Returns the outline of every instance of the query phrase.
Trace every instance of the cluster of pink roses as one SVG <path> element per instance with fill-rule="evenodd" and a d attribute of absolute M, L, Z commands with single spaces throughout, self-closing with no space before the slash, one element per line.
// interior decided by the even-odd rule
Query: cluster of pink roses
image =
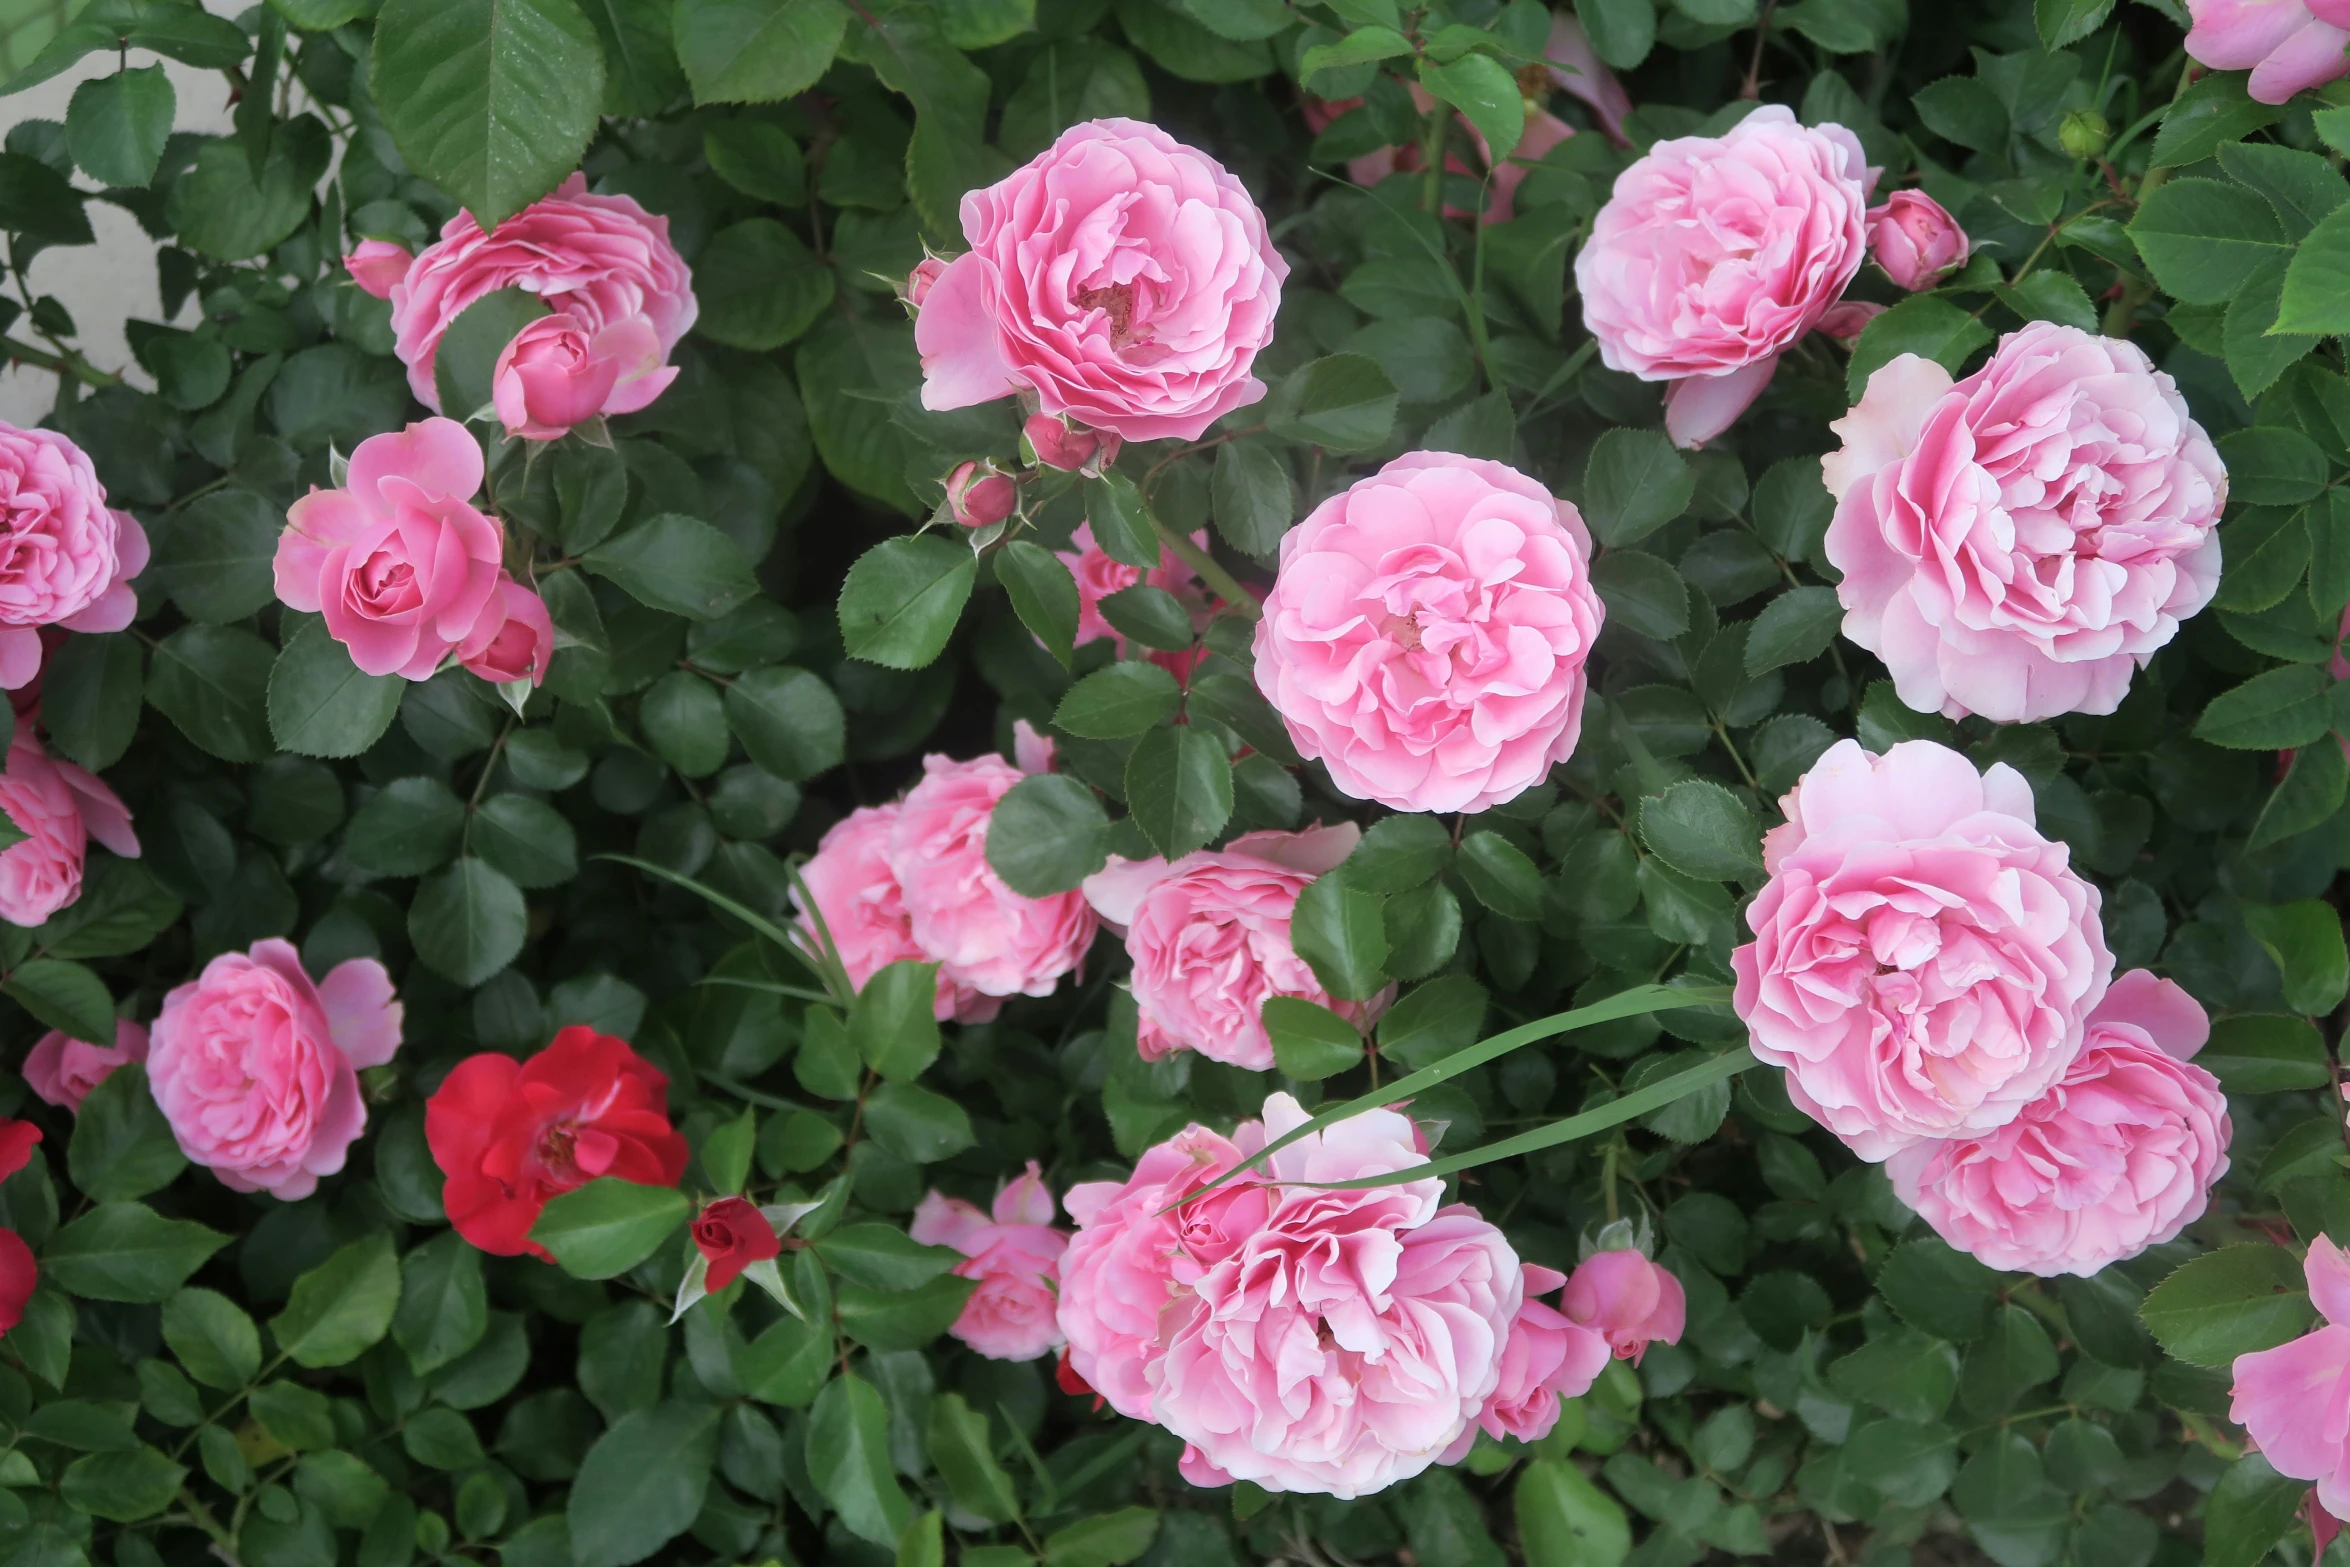
<path fill-rule="evenodd" d="M 1907 741 L 1876 757 L 1849 739 L 1831 748 L 1781 803 L 1786 821 L 1763 840 L 1768 880 L 1745 916 L 1757 939 L 1734 952 L 1735 1003 L 1759 1059 L 1786 1070 L 1789 1098 L 1867 1160 L 1884 1161 L 1896 1192 L 1947 1241 L 2004 1270 L 2088 1274 L 2175 1236 L 2204 1211 L 2209 1187 L 2226 1171 L 2230 1124 L 2216 1079 L 2190 1061 L 2210 1032 L 2202 1008 L 2177 985 L 2140 970 L 2115 978 L 2099 920 L 2099 892 L 2070 868 L 2068 850 L 2037 831 L 2029 783 L 2003 763 L 1981 773 L 1961 754 L 1929 741 Z"/>

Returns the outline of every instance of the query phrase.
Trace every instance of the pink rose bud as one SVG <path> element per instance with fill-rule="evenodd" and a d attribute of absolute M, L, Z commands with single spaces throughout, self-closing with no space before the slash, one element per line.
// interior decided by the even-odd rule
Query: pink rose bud
<path fill-rule="evenodd" d="M 1888 308 L 1875 302 L 1846 300 L 1832 306 L 1821 318 L 1817 330 L 1835 340 L 1849 344 L 1857 341 L 1869 322 Z"/>
<path fill-rule="evenodd" d="M 509 576 L 501 576 L 497 593 L 475 624 L 474 631 L 456 652 L 460 665 L 479 677 L 496 684 L 528 679 L 534 686 L 544 681 L 553 652 L 553 625 L 541 596 Z"/>
<path fill-rule="evenodd" d="M 497 359 L 492 378 L 493 406 L 510 437 L 550 441 L 606 411 L 619 412 L 614 393 L 624 383 L 660 369 L 661 352 L 656 332 L 643 317 L 632 317 L 598 330 L 574 315 L 559 312 L 530 323 L 507 344 Z"/>
<path fill-rule="evenodd" d="M 955 522 L 969 528 L 979 528 L 1001 523 L 1017 509 L 1017 485 L 1013 479 L 977 462 L 964 462 L 951 473 L 946 483 L 947 501 Z"/>
<path fill-rule="evenodd" d="M 1617 1358 L 1638 1362 L 1650 1342 L 1676 1343 L 1683 1332 L 1686 1313 L 1685 1293 L 1679 1280 L 1636 1249 L 1600 1251 L 1582 1262 L 1568 1280 L 1562 1300 L 1566 1316 L 1604 1336 Z"/>
<path fill-rule="evenodd" d="M 1122 445 L 1122 439 L 1114 433 L 1071 426 L 1055 416 L 1040 413 L 1028 417 L 1022 430 L 1040 463 L 1060 471 L 1075 471 L 1097 462 L 1105 467 L 1114 461 Z"/>
<path fill-rule="evenodd" d="M 367 239 L 343 259 L 347 272 L 361 289 L 375 298 L 389 300 L 393 287 L 404 280 L 414 257 L 406 247 L 390 241 Z"/>
<path fill-rule="evenodd" d="M 900 292 L 901 302 L 910 310 L 918 310 L 946 268 L 948 263 L 940 257 L 927 256 L 910 273 Z"/>
<path fill-rule="evenodd" d="M 103 1047 L 53 1031 L 43 1035 L 27 1056 L 22 1071 L 27 1086 L 46 1102 L 78 1113 L 82 1100 L 119 1067 L 147 1059 L 150 1033 L 145 1025 L 126 1019 L 117 1019 L 114 1045 Z"/>
<path fill-rule="evenodd" d="M 1921 190 L 1909 189 L 1893 192 L 1885 204 L 1867 213 L 1871 255 L 1894 283 L 1913 292 L 1931 289 L 1966 260 L 1970 246 L 1966 235 L 1944 208 Z"/>

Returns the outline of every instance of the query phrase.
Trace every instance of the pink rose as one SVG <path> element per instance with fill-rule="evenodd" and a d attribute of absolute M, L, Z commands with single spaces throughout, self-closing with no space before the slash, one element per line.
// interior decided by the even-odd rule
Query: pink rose
<path fill-rule="evenodd" d="M 1846 300 L 1830 307 L 1822 316 L 1815 330 L 1848 346 L 1856 342 L 1869 323 L 1889 307 L 1874 302 Z"/>
<path fill-rule="evenodd" d="M 1631 145 L 1623 130 L 1623 120 L 1633 110 L 1628 94 L 1606 64 L 1599 59 L 1577 17 L 1567 9 L 1553 9 L 1552 27 L 1545 53 L 1550 76 L 1557 87 L 1584 102 L 1591 109 L 1606 139 L 1619 146 Z"/>
<path fill-rule="evenodd" d="M 920 1244 L 949 1246 L 968 1259 L 951 1270 L 958 1276 L 980 1281 L 950 1332 L 986 1358 L 1013 1361 L 1035 1360 L 1065 1342 L 1055 1320 L 1057 1266 L 1070 1241 L 1069 1233 L 1053 1226 L 1056 1204 L 1033 1159 L 1024 1174 L 1000 1190 L 988 1214 L 966 1202 L 930 1191 L 916 1210 L 908 1233 Z"/>
<path fill-rule="evenodd" d="M 2131 676 L 2211 599 L 2220 578 L 2221 544 L 2215 529 L 2227 496 L 2227 472 L 2175 386 L 2134 344 L 2038 321 L 2006 337 L 1983 369 L 1957 384 L 1937 363 L 1904 354 L 1873 374 L 1860 404 L 1834 425 L 1845 445 L 1822 460 L 1823 478 L 1839 504 L 1826 536 L 1827 555 L 1843 574 L 1844 635 L 1884 659 L 1902 700 L 1915 710 L 2027 723 L 2071 712 L 2110 714 L 2126 694 Z"/>
<path fill-rule="evenodd" d="M 967 528 L 982 528 L 1005 521 L 1018 510 L 1018 485 L 1011 476 L 994 471 L 991 465 L 968 461 L 956 466 L 945 482 L 946 504 L 953 521 Z"/>
<path fill-rule="evenodd" d="M 1677 1343 L 1684 1329 L 1686 1313 L 1685 1291 L 1679 1280 L 1638 1249 L 1600 1250 L 1581 1262 L 1566 1282 L 1562 1303 L 1566 1316 L 1602 1336 L 1616 1358 L 1639 1362 L 1649 1342 Z"/>
<path fill-rule="evenodd" d="M 1556 1426 L 1562 1400 L 1586 1393 L 1611 1359 L 1611 1344 L 1602 1334 L 1535 1298 L 1558 1291 L 1568 1280 L 1553 1270 L 1526 1263 L 1523 1268 L 1522 1304 L 1502 1350 L 1497 1388 L 1479 1415 L 1479 1426 L 1495 1439 L 1512 1438 L 1526 1442 L 1539 1441 Z M 1464 1455 L 1474 1436 L 1465 1432 L 1457 1454 L 1447 1454 L 1446 1463 Z"/>
<path fill-rule="evenodd" d="M 1969 239 L 1948 212 L 1922 190 L 1906 189 L 1893 192 L 1884 204 L 1866 213 L 1872 257 L 1896 285 L 1913 292 L 1929 290 L 1968 259 Z"/>
<path fill-rule="evenodd" d="M 926 956 L 939 962 L 941 979 L 991 997 L 1050 994 L 1061 977 L 1079 967 L 1099 922 L 1078 890 L 1038 899 L 1021 896 L 1005 885 L 985 858 L 986 837 L 996 802 L 1026 775 L 993 754 L 962 762 L 935 753 L 924 758 L 924 776 L 907 795 L 892 826 L 887 859 L 901 889 L 912 939 Z"/>
<path fill-rule="evenodd" d="M 1214 160 L 1142 122 L 1106 118 L 1073 126 L 1040 156 L 996 185 L 964 195 L 960 219 L 971 250 L 947 265 L 920 305 L 915 337 L 925 374 L 923 406 L 942 411 L 1024 392 L 1034 393 L 1043 411 L 1134 440 L 1194 439 L 1216 418 L 1265 395 L 1250 366 L 1272 335 L 1286 268 L 1245 188 Z"/>
<path fill-rule="evenodd" d="M 103 1047 L 73 1038 L 54 1030 L 42 1036 L 28 1055 L 21 1071 L 27 1085 L 41 1100 L 76 1113 L 85 1097 L 120 1066 L 147 1059 L 150 1034 L 146 1026 L 127 1019 L 117 1019 L 114 1045 Z"/>
<path fill-rule="evenodd" d="M 2236 1357 L 2230 1418 L 2246 1430 L 2271 1465 L 2284 1477 L 2314 1482 L 2318 1506 L 2338 1518 L 2350 1514 L 2350 1255 L 2322 1234 L 2312 1241 L 2303 1263 L 2310 1296 L 2327 1325 L 2283 1345 Z"/>
<path fill-rule="evenodd" d="M 1298 833 L 1260 832 L 1241 835 L 1222 851 L 1197 851 L 1177 861 L 1116 859 L 1082 885 L 1085 896 L 1105 921 L 1122 930 L 1134 965 L 1130 984 L 1138 1009 L 1137 1048 L 1147 1061 L 1184 1048 L 1250 1070 L 1271 1069 L 1275 1056 L 1261 1017 L 1264 1001 L 1276 996 L 1301 998 L 1332 1009 L 1367 1027 L 1393 992 L 1365 1005 L 1332 999 L 1291 944 L 1290 921 L 1299 893 L 1351 853 L 1361 831 L 1350 823 Z"/>
<path fill-rule="evenodd" d="M 1475 812 L 1506 802 L 1538 782 L 1576 747 L 1587 686 L 1585 665 L 1606 613 L 1589 577 L 1590 540 L 1578 512 L 1533 479 L 1500 463 L 1435 452 L 1414 452 L 1326 500 L 1282 539 L 1278 575 L 1254 635 L 1255 677 L 1303 757 L 1322 759 L 1340 792 L 1406 811 Z"/>
<path fill-rule="evenodd" d="M 138 603 L 127 582 L 144 570 L 149 554 L 148 537 L 131 513 L 106 506 L 106 492 L 86 454 L 68 438 L 48 430 L 24 430 L 0 420 L 0 687 L 16 689 L 35 679 L 42 664 L 42 648 L 37 628 L 56 625 L 75 632 L 117 632 L 131 625 Z"/>
<path fill-rule="evenodd" d="M 1203 602 L 1194 572 L 1162 544 L 1158 565 L 1148 573 L 1110 557 L 1096 542 L 1088 524 L 1080 523 L 1071 535 L 1071 548 L 1057 552 L 1058 558 L 1069 568 L 1080 592 L 1080 611 L 1076 640 L 1079 644 L 1097 638 L 1110 638 L 1124 652 L 1127 640 L 1110 625 L 1098 608 L 1102 599 L 1144 581 L 1189 601 Z M 1206 538 L 1204 530 L 1193 537 L 1204 549 Z"/>
<path fill-rule="evenodd" d="M 411 680 L 427 679 L 471 638 L 486 612 L 504 623 L 503 529 L 470 503 L 485 474 L 480 447 L 460 423 L 435 417 L 361 442 L 349 462 L 346 490 L 312 491 L 294 503 L 275 555 L 275 586 L 280 600 L 297 611 L 323 613 L 329 633 L 348 648 L 357 667 L 372 675 L 399 674 Z"/>
<path fill-rule="evenodd" d="M 89 838 L 126 858 L 136 858 L 142 852 L 127 810 L 109 785 L 73 763 L 48 757 L 27 722 L 20 721 L 8 746 L 4 773 L 0 773 L 0 808 L 26 838 L 0 852 L 0 919 L 22 927 L 36 927 L 79 897 Z"/>
<path fill-rule="evenodd" d="M 698 314 L 688 269 L 669 240 L 669 220 L 649 214 L 631 197 L 588 194 L 583 176 L 574 173 L 554 194 L 533 204 L 484 235 L 471 214 L 460 211 L 390 290 L 397 350 L 416 398 L 437 412 L 468 413 L 441 409 L 432 367 L 441 337 L 466 308 L 488 294 L 513 286 L 535 294 L 592 340 L 606 329 L 637 320 L 650 327 L 657 350 L 646 357 L 630 346 L 629 363 L 661 362 L 691 327 Z M 624 380 L 600 407 L 614 415 L 637 411 L 652 402 L 677 374 L 670 366 Z"/>
<path fill-rule="evenodd" d="M 918 310 L 945 271 L 947 263 L 939 257 L 927 256 L 914 267 L 899 291 L 900 301 L 910 310 Z"/>
<path fill-rule="evenodd" d="M 818 918 L 852 985 L 860 989 L 882 968 L 895 961 L 929 961 L 929 957 L 915 940 L 902 891 L 889 860 L 889 844 L 903 806 L 896 803 L 860 808 L 833 825 L 820 841 L 817 851 L 801 868 L 801 880 L 814 904 L 813 912 L 801 906 L 798 892 L 792 895 L 801 928 L 815 938 Z M 938 978 L 935 1014 L 939 1021 L 985 1022 L 1000 1012 L 1001 1001 L 953 980 L 942 970 Z"/>
<path fill-rule="evenodd" d="M 2230 1126 L 2225 1098 L 2213 1076 L 2188 1061 L 2210 1033 L 2205 1012 L 2181 987 L 2144 969 L 2118 977 L 2087 1021 L 2084 1045 L 2065 1075 L 2005 1126 L 1973 1137 L 1916 1143 L 1895 1153 L 1885 1167 L 1897 1194 L 1950 1244 L 2001 1270 L 2086 1276 L 2173 1238 L 2204 1212 L 2209 1188 L 2226 1170 Z"/>
<path fill-rule="evenodd" d="M 560 440 L 570 429 L 602 414 L 634 394 L 622 390 L 638 379 L 658 375 L 665 381 L 676 374 L 662 365 L 665 350 L 649 320 L 639 315 L 595 329 L 577 316 L 559 311 L 529 323 L 500 351 L 492 375 L 492 405 L 509 436 L 539 441 Z"/>
<path fill-rule="evenodd" d="M 153 1027 L 148 1069 L 153 1093 L 187 1159 L 208 1167 L 231 1189 L 297 1200 L 313 1193 L 319 1177 L 340 1171 L 367 1118 L 356 1071 L 389 1063 L 401 1042 L 402 1011 L 384 966 L 372 959 L 348 959 L 314 986 L 291 943 L 273 938 L 211 959 L 198 979 L 169 991 Z"/>
<path fill-rule="evenodd" d="M 1866 254 L 1867 187 L 1873 179 L 1857 137 L 1837 124 L 1806 128 L 1781 104 L 1755 109 L 1723 136 L 1662 140 L 1620 175 L 1574 265 L 1586 323 L 1607 367 L 1652 381 L 1669 381 L 1665 423 L 1678 445 L 1697 446 L 1726 430 L 1769 382 L 1779 354 L 1814 327 L 1857 272 Z"/>
<path fill-rule="evenodd" d="M 498 685 L 526 679 L 535 687 L 544 681 L 555 648 L 551 616 L 539 594 L 501 572 L 495 597 L 476 621 L 472 632 L 455 652 L 460 665 L 482 679 Z"/>
<path fill-rule="evenodd" d="M 1988 1133 L 2014 1120 L 2070 1067 L 2081 1047 L 2082 1023 L 2105 995 L 2115 961 L 2101 937 L 2099 892 L 2070 869 L 2068 849 L 2037 832 L 2030 784 L 2003 762 L 1981 773 L 1960 753 L 1930 741 L 1909 740 L 1876 757 L 1848 738 L 1831 747 L 1780 803 L 1787 820 L 1763 839 L 1768 880 L 1745 915 L 1757 939 L 1733 952 L 1736 1013 L 1748 1024 L 1755 1056 L 1785 1070 L 1791 1100 L 1868 1160 L 1879 1161 L 1913 1141 Z"/>
<path fill-rule="evenodd" d="M 413 260 L 413 255 L 405 246 L 385 240 L 363 239 L 353 252 L 342 257 L 347 272 L 362 291 L 378 299 L 389 300 L 395 287 L 403 281 Z"/>
<path fill-rule="evenodd" d="M 1116 434 L 1070 425 L 1065 419 L 1040 413 L 1029 417 L 1023 425 L 1023 433 L 1040 464 L 1065 472 L 1088 470 L 1098 472 L 1113 464 L 1123 443 Z"/>
<path fill-rule="evenodd" d="M 2248 95 L 2259 103 L 2283 104 L 2302 91 L 2318 87 L 2350 73 L 2350 5 L 2343 0 L 2195 0 L 2188 7 L 2193 26 L 2185 41 L 2186 52 L 2201 64 L 2219 70 L 2249 70 Z"/>

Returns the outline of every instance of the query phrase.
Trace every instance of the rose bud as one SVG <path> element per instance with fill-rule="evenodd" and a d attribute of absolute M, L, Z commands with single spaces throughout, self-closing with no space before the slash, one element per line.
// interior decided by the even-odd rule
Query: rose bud
<path fill-rule="evenodd" d="M 1867 221 L 1872 257 L 1896 284 L 1914 293 L 1931 289 L 1966 260 L 1970 241 L 1946 210 L 1922 191 L 1909 189 L 1894 192 L 1885 204 L 1868 212 Z"/>
<path fill-rule="evenodd" d="M 1566 1317 L 1604 1336 L 1616 1357 L 1637 1362 L 1650 1342 L 1677 1343 L 1685 1325 L 1686 1295 L 1678 1279 L 1634 1248 L 1598 1251 L 1581 1263 L 1567 1282 L 1562 1301 Z"/>
<path fill-rule="evenodd" d="M 1059 471 L 1075 471 L 1096 463 L 1105 467 L 1114 461 L 1122 445 L 1121 438 L 1114 433 L 1072 426 L 1055 416 L 1040 413 L 1029 416 L 1023 427 L 1023 433 L 1038 462 Z"/>
<path fill-rule="evenodd" d="M 2093 109 L 2081 108 L 2069 112 L 2060 123 L 2058 138 L 2060 144 L 2069 155 L 2084 160 L 2095 159 L 2104 152 L 2112 137 L 2112 127 L 2105 117 Z"/>
<path fill-rule="evenodd" d="M 978 462 L 964 462 L 952 472 L 946 482 L 947 503 L 955 522 L 969 528 L 981 528 L 1001 523 L 1017 510 L 1017 484 L 1012 478 Z"/>
<path fill-rule="evenodd" d="M 918 310 L 945 269 L 947 262 L 937 257 L 927 256 L 911 272 L 899 291 L 899 298 L 909 311 Z"/>
<path fill-rule="evenodd" d="M 713 1293 L 723 1289 L 751 1265 L 776 1258 L 780 1253 L 780 1241 L 769 1221 L 756 1205 L 741 1197 L 725 1197 L 704 1208 L 691 1226 L 692 1241 L 708 1265 L 706 1288 Z"/>
<path fill-rule="evenodd" d="M 1874 302 L 1846 300 L 1833 305 L 1821 317 L 1817 330 L 1835 340 L 1849 344 L 1856 341 L 1871 321 L 1888 307 Z"/>
<path fill-rule="evenodd" d="M 403 281 L 413 260 L 412 254 L 406 247 L 390 241 L 365 239 L 343 259 L 347 272 L 361 290 L 378 299 L 389 299 L 393 286 Z"/>

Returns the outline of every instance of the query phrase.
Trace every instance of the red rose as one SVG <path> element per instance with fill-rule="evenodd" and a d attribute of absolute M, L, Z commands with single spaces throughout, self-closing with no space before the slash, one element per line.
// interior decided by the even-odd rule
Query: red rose
<path fill-rule="evenodd" d="M 22 1319 L 27 1304 L 36 1287 L 39 1270 L 30 1247 L 14 1231 L 0 1230 L 0 1335 L 14 1329 Z M 4 1180 L 24 1169 L 31 1160 L 33 1148 L 43 1139 L 40 1129 L 29 1122 L 18 1120 L 0 1120 L 0 1180 Z"/>
<path fill-rule="evenodd" d="M 548 1200 L 604 1175 L 652 1186 L 676 1186 L 689 1158 L 686 1142 L 671 1126 L 666 1113 L 666 1077 L 619 1039 L 573 1025 L 527 1062 L 490 1052 L 461 1061 L 427 1104 L 426 1135 L 434 1160 L 447 1178 L 442 1200 L 457 1231 L 486 1253 L 551 1257 L 527 1237 Z"/>
<path fill-rule="evenodd" d="M 693 1241 L 708 1264 L 705 1288 L 713 1293 L 724 1289 L 752 1264 L 776 1258 L 781 1253 L 780 1240 L 770 1223 L 755 1205 L 741 1197 L 725 1197 L 710 1204 L 697 1216 L 692 1228 Z"/>

